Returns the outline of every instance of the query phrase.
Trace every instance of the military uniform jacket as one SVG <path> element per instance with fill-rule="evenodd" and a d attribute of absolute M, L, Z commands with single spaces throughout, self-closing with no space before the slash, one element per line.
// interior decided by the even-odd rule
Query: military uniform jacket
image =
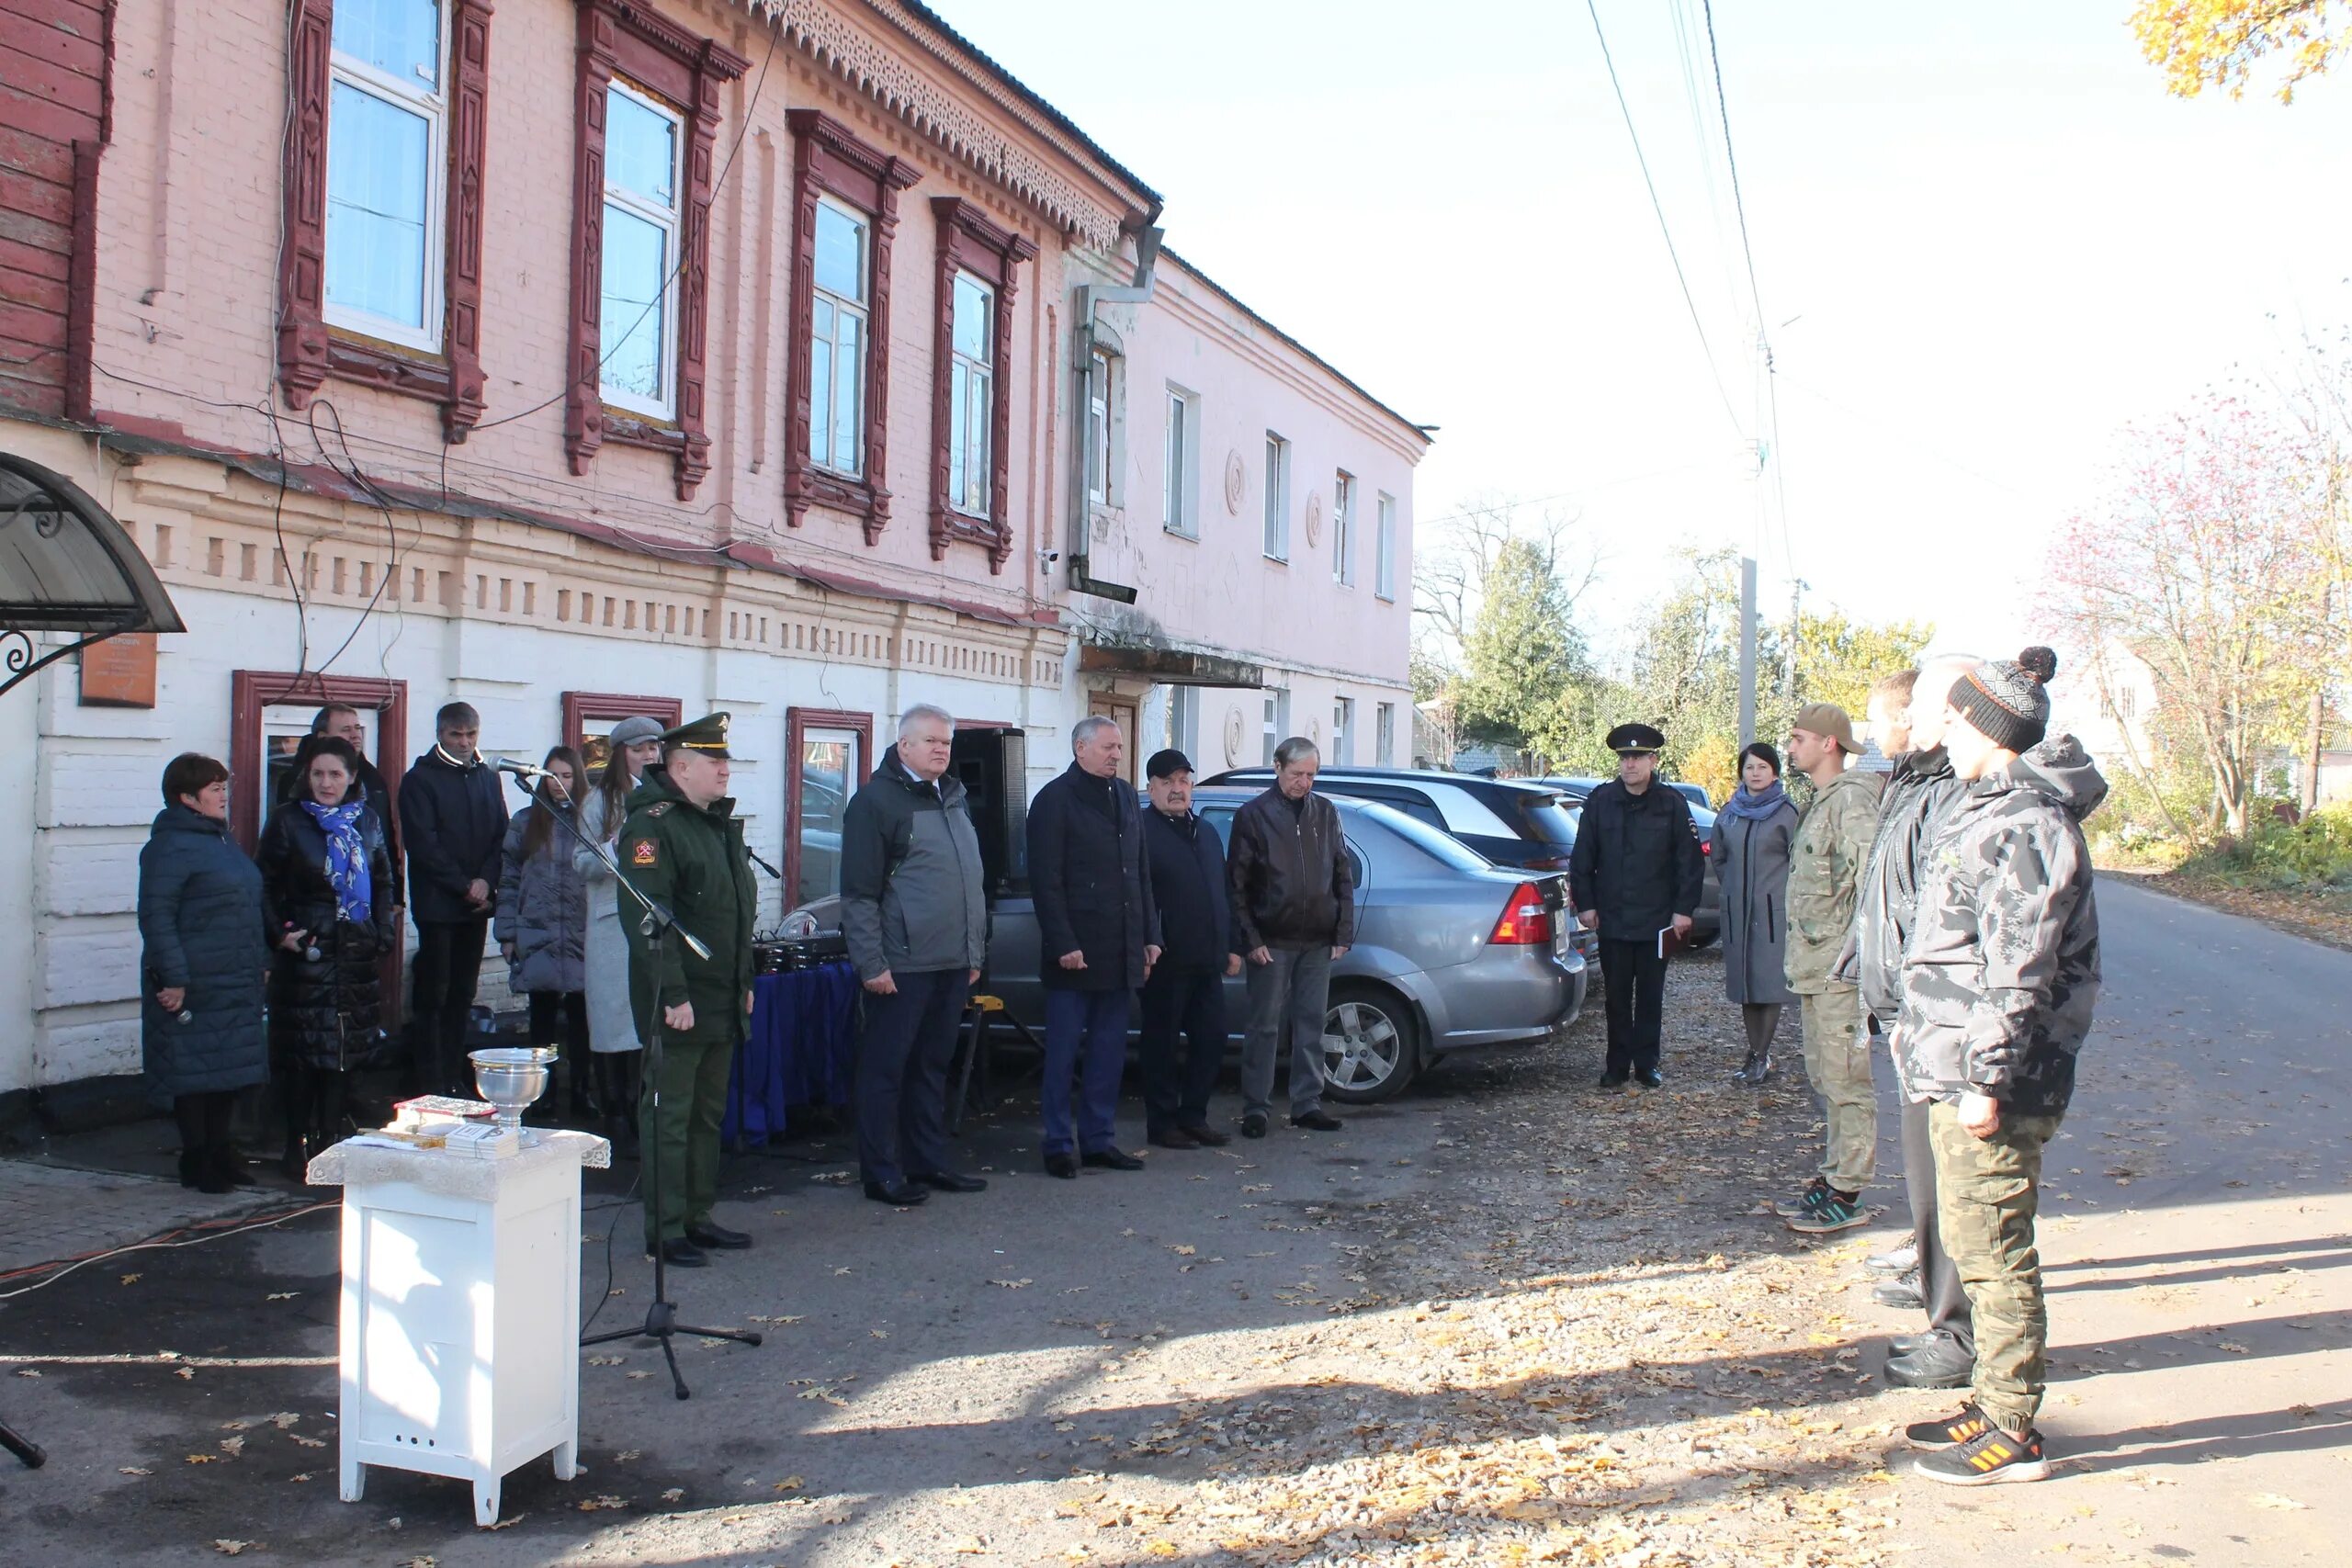
<path fill-rule="evenodd" d="M 1918 902 L 1905 954 L 1901 1007 L 1891 1039 L 1907 1100 L 1951 1100 L 1971 1090 L 1991 1096 L 2016 1115 L 2061 1115 L 2071 1099 L 2077 1055 L 2089 1029 L 2100 979 L 2092 868 L 2079 821 L 2104 798 L 2107 784 L 2072 737 L 2061 737 L 1965 789 L 1936 823 L 1923 858 Z"/>
<path fill-rule="evenodd" d="M 1878 774 L 1849 769 L 1821 791 L 1800 822 L 1792 847 L 1786 895 L 1788 925 L 1783 971 L 1791 989 L 1804 996 L 1850 987 L 1831 974 L 1852 928 L 1861 878 L 1876 834 L 1883 782 Z"/>
<path fill-rule="evenodd" d="M 741 822 L 732 816 L 733 800 L 724 797 L 698 808 L 683 798 L 662 767 L 650 768 L 629 799 L 630 812 L 619 836 L 616 854 L 623 872 L 652 901 L 667 909 L 712 952 L 709 960 L 697 957 L 674 932 L 664 942 L 658 975 L 638 907 L 626 892 L 619 892 L 622 926 L 628 941 L 630 1002 L 640 1031 L 654 1010 L 692 1003 L 695 1023 L 683 1034 L 665 1029 L 665 1038 L 732 1047 L 748 1033 L 747 1000 L 753 976 L 752 932 L 757 894 Z"/>

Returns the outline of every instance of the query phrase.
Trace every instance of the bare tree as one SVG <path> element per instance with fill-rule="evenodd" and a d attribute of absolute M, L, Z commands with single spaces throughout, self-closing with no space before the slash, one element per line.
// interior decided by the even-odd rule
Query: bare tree
<path fill-rule="evenodd" d="M 1522 541 L 1533 550 L 1544 570 L 1560 584 L 1569 611 L 1599 578 L 1600 556 L 1579 535 L 1580 513 L 1546 510 L 1532 515 L 1524 504 L 1506 498 L 1482 498 L 1431 528 L 1431 536 L 1417 542 L 1414 568 L 1415 589 L 1413 611 L 1426 631 L 1446 652 L 1432 650 L 1431 657 L 1444 663 L 1470 633 L 1486 597 L 1490 576 L 1506 545 Z"/>

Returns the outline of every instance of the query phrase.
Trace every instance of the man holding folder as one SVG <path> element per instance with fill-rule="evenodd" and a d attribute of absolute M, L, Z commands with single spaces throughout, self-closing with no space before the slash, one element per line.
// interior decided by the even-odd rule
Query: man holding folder
<path fill-rule="evenodd" d="M 1619 776 L 1588 795 L 1571 858 L 1571 893 L 1584 927 L 1599 931 L 1608 1025 L 1608 1058 L 1600 1087 L 1620 1088 L 1632 1077 L 1648 1088 L 1659 1087 L 1663 988 L 1668 954 L 1688 936 L 1702 889 L 1704 863 L 1690 805 L 1679 792 L 1657 785 L 1655 773 L 1666 737 L 1653 726 L 1631 722 L 1611 730 L 1605 743 L 1621 756 Z"/>

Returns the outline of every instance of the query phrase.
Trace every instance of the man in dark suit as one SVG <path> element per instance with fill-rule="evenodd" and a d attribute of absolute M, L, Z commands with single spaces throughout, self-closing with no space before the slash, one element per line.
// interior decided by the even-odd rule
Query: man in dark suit
<path fill-rule="evenodd" d="M 1115 1147 L 1114 1115 L 1123 1069 L 1131 992 L 1145 983 L 1160 953 L 1160 933 L 1136 792 L 1120 775 L 1125 742 L 1114 720 L 1093 715 L 1072 728 L 1073 762 L 1033 799 L 1025 829 L 1029 869 L 1040 941 L 1041 980 L 1046 990 L 1046 1058 L 1042 1089 L 1044 1168 L 1049 1176 L 1075 1179 L 1080 1164 L 1120 1170 L 1140 1169 L 1143 1163 Z M 1080 1080 L 1075 1130 L 1070 1105 L 1073 1075 Z"/>
<path fill-rule="evenodd" d="M 417 1077 L 433 1092 L 470 1097 L 473 1076 L 462 1052 L 468 1019 L 474 1000 L 500 869 L 508 812 L 497 773 L 478 753 L 480 717 L 471 705 L 453 701 L 436 714 L 436 743 L 412 765 L 400 790 L 399 810 L 419 944 L 413 973 L 411 1020 Z"/>
<path fill-rule="evenodd" d="M 1141 815 L 1164 949 L 1141 990 L 1141 1052 L 1149 1142 L 1173 1150 L 1226 1145 L 1230 1138 L 1208 1125 L 1208 1104 L 1227 1043 L 1224 978 L 1239 973 L 1241 959 L 1232 947 L 1224 852 L 1217 833 L 1190 808 L 1193 773 L 1185 753 L 1170 748 L 1156 753 L 1146 766 L 1150 808 Z M 1179 1052 L 1180 1030 L 1188 1048 Z"/>
<path fill-rule="evenodd" d="M 1571 892 L 1583 926 L 1598 930 L 1606 995 L 1608 1055 L 1601 1088 L 1620 1088 L 1632 1077 L 1648 1088 L 1660 1087 L 1661 1015 L 1667 961 L 1659 951 L 1661 933 L 1670 928 L 1678 941 L 1688 936 L 1702 888 L 1703 863 L 1690 804 L 1681 794 L 1657 783 L 1657 762 L 1666 737 L 1653 726 L 1632 722 L 1611 730 L 1605 743 L 1621 757 L 1619 777 L 1594 789 L 1587 798 L 1571 858 Z"/>

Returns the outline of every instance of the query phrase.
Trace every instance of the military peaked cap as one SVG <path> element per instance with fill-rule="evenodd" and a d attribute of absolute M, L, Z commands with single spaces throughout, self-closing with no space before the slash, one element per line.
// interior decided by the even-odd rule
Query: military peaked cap
<path fill-rule="evenodd" d="M 665 750 L 684 749 L 715 759 L 731 760 L 728 748 L 730 716 L 722 710 L 674 728 L 660 736 Z"/>
<path fill-rule="evenodd" d="M 1609 732 L 1605 743 L 1609 749 L 1621 754 L 1661 751 L 1666 744 L 1666 738 L 1660 730 L 1650 725 L 1636 722 L 1620 725 Z"/>

